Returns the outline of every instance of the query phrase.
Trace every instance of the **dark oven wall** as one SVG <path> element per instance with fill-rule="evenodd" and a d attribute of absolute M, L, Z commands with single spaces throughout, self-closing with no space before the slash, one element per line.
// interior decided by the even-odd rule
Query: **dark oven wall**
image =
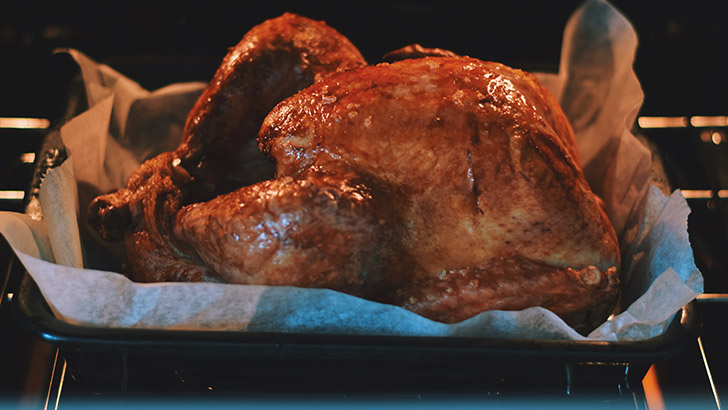
<path fill-rule="evenodd" d="M 443 1 L 380 1 L 357 4 L 346 2 L 286 1 L 252 2 L 195 1 L 67 2 L 10 0 L 5 2 L 0 18 L 0 48 L 3 58 L 0 76 L 3 93 L 0 108 L 1 115 L 31 115 L 52 117 L 60 111 L 64 71 L 48 64 L 52 50 L 57 47 L 75 47 L 101 61 L 108 62 L 149 88 L 156 88 L 175 81 L 208 79 L 227 50 L 253 25 L 287 11 L 326 21 L 350 38 L 370 62 L 376 62 L 388 51 L 412 43 L 444 48 L 483 59 L 499 61 L 527 69 L 556 70 L 562 32 L 566 19 L 582 1 L 572 0 L 553 2 L 531 1 L 522 2 L 488 1 L 479 3 Z M 683 115 L 688 111 L 703 115 L 727 113 L 728 86 L 725 79 L 728 39 L 722 25 L 727 3 L 719 0 L 687 1 L 633 1 L 615 0 L 613 4 L 634 23 L 641 41 L 636 66 L 647 95 L 643 112 L 652 115 Z"/>

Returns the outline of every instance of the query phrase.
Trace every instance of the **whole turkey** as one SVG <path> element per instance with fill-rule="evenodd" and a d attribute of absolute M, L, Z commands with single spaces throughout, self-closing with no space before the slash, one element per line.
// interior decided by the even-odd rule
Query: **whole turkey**
<path fill-rule="evenodd" d="M 232 283 L 330 288 L 380 302 L 398 305 L 436 321 L 459 322 L 489 309 L 518 310 L 537 305 L 551 310 L 579 331 L 587 331 L 605 320 L 619 295 L 619 247 L 614 230 L 580 170 L 573 131 L 553 96 L 528 73 L 499 64 L 416 46 L 394 54 L 391 62 L 368 65 L 350 41 L 323 23 L 287 13 L 254 28 L 232 49 L 190 114 L 180 147 L 144 162 L 122 190 L 96 198 L 90 207 L 91 224 L 107 239 L 125 239 L 131 278 L 138 281 L 219 281 Z"/>

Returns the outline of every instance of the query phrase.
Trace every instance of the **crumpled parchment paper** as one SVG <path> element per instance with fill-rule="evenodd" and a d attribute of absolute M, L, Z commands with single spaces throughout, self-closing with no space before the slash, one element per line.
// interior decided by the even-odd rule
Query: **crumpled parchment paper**
<path fill-rule="evenodd" d="M 676 312 L 702 292 L 703 278 L 694 263 L 687 232 L 688 204 L 678 191 L 666 196 L 651 184 L 651 161 L 650 152 L 630 132 L 644 97 L 632 67 L 638 40 L 629 22 L 604 0 L 588 0 L 576 11 L 565 28 L 559 74 L 536 74 L 558 98 L 576 130 L 580 158 L 587 178 L 594 191 L 605 200 L 607 212 L 620 240 L 623 260 L 623 294 L 620 311 L 585 338 L 552 313 L 540 307 L 515 312 L 491 311 L 452 326 L 432 321 L 400 308 L 381 304 L 329 290 L 202 283 L 137 284 L 114 272 L 94 269 L 100 261 L 114 266 L 119 250 L 95 241 L 85 222 L 85 209 L 93 196 L 124 186 L 129 175 L 144 159 L 177 146 L 187 113 L 205 85 L 201 83 L 176 84 L 151 92 L 107 66 L 98 64 L 76 50 L 65 50 L 80 64 L 90 108 L 64 125 L 60 134 L 70 156 L 62 165 L 49 171 L 43 183 L 40 197 L 43 219 L 38 221 L 25 214 L 0 213 L 0 229 L 40 289 L 54 314 L 60 319 L 82 326 L 360 334 L 586 340 L 642 340 L 662 334 Z"/>

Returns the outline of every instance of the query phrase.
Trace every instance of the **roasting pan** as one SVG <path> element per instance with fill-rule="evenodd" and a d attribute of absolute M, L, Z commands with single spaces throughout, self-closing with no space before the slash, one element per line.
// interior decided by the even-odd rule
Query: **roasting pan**
<path fill-rule="evenodd" d="M 679 356 L 696 337 L 701 325 L 694 301 L 683 307 L 663 334 L 647 340 L 621 342 L 506 339 L 461 337 L 373 336 L 244 332 L 98 328 L 73 325 L 58 319 L 53 315 L 31 277 L 26 273 L 13 300 L 14 314 L 23 327 L 36 336 L 60 348 L 76 381 L 94 391 L 118 393 L 145 388 L 152 376 L 156 388 L 185 388 L 188 393 L 217 389 L 226 392 L 285 392 L 356 393 L 391 391 L 416 393 L 429 392 L 452 392 L 490 393 L 504 390 L 525 390 L 534 394 L 544 391 L 573 394 L 588 393 L 607 386 L 628 392 L 638 385 L 652 363 Z"/>
<path fill-rule="evenodd" d="M 98 393 L 122 393 L 153 390 L 208 394 L 211 390 L 221 394 L 326 393 L 345 394 L 393 392 L 418 394 L 429 393 L 471 393 L 495 395 L 510 391 L 532 394 L 580 395 L 607 388 L 627 393 L 637 388 L 652 363 L 679 356 L 699 333 L 700 321 L 695 302 L 689 303 L 677 313 L 668 329 L 661 335 L 647 340 L 619 342 L 597 341 L 536 340 L 462 337 L 377 336 L 316 334 L 102 328 L 74 325 L 55 318 L 29 273 L 25 273 L 11 303 L 18 322 L 33 335 L 59 348 L 74 379 L 83 387 Z M 46 170 L 66 158 L 59 146 L 58 127 L 49 130 L 29 193 L 36 196 Z M 70 81 L 67 119 L 86 109 L 81 79 L 77 75 Z"/>

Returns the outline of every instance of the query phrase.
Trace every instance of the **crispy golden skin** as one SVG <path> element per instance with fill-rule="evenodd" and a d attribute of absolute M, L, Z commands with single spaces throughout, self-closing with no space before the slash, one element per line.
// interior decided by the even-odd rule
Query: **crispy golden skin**
<path fill-rule="evenodd" d="M 283 29 L 263 31 L 265 36 L 245 35 L 241 57 L 228 57 L 190 115 L 181 147 L 145 163 L 130 180 L 128 189 L 97 199 L 91 207 L 92 222 L 109 237 L 125 235 L 134 280 L 222 280 L 230 283 L 325 287 L 400 306 L 441 322 L 458 322 L 490 309 L 518 310 L 537 305 L 551 309 L 580 331 L 591 329 L 606 318 L 618 295 L 619 250 L 615 232 L 581 173 L 572 130 L 556 101 L 530 74 L 498 64 L 415 47 L 393 54 L 394 63 L 367 66 L 346 40 L 309 41 L 306 62 L 319 61 L 307 81 L 288 81 L 289 75 L 300 72 L 300 49 L 277 53 L 290 42 L 270 38 L 297 38 L 299 20 L 286 14 Z M 264 181 L 247 167 L 258 168 L 258 157 L 240 166 L 239 156 L 249 155 L 255 121 L 236 117 L 251 112 L 260 126 L 258 146 L 275 164 L 275 176 Z M 277 56 L 275 65 L 264 58 L 252 58 L 225 75 L 227 68 L 245 56 Z M 342 55 L 326 63 L 327 53 L 313 51 L 323 44 Z M 267 71 L 281 63 L 280 79 L 268 83 Z"/>

